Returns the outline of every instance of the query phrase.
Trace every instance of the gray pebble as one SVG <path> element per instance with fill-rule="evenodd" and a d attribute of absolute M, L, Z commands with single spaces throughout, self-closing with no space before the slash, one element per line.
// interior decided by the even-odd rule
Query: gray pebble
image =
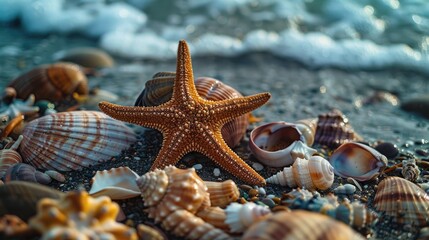
<path fill-rule="evenodd" d="M 264 198 L 263 200 L 262 198 L 262 202 L 269 207 L 272 208 L 276 205 L 274 201 L 272 199 L 268 198 Z"/>
<path fill-rule="evenodd" d="M 195 164 L 193 167 L 194 169 L 199 170 L 203 168 L 202 164 Z"/>
<path fill-rule="evenodd" d="M 134 157 L 134 160 L 138 161 L 142 159 L 139 157 Z"/>
<path fill-rule="evenodd" d="M 256 171 L 260 171 L 264 169 L 263 165 L 259 163 L 256 163 L 256 162 L 252 164 L 252 166 Z"/>
<path fill-rule="evenodd" d="M 260 197 L 265 197 L 266 195 L 266 190 L 264 188 L 260 187 L 259 186 L 258 191 Z"/>
<path fill-rule="evenodd" d="M 220 169 L 218 168 L 214 168 L 213 172 L 214 176 L 218 177 L 219 175 L 220 177 Z"/>

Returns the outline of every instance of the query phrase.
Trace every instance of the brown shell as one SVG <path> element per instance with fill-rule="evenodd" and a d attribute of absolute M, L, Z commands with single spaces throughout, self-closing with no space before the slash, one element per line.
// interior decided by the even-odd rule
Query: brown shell
<path fill-rule="evenodd" d="M 273 214 L 261 221 L 252 225 L 244 234 L 242 240 L 270 240 L 274 239 L 279 240 L 285 240 L 289 239 L 300 240 L 308 240 L 327 239 L 331 240 L 344 239 L 354 240 L 366 239 L 345 224 L 321 214 L 300 210 L 294 210 L 296 211 L 286 212 L 284 211 Z"/>
<path fill-rule="evenodd" d="M 374 203 L 375 208 L 379 211 L 385 212 L 388 215 L 394 217 L 397 222 L 407 224 L 412 224 L 420 226 L 429 226 L 429 196 L 425 191 L 415 184 L 405 179 L 397 177 L 389 177 L 380 182 L 375 196 Z"/>
<path fill-rule="evenodd" d="M 210 193 L 210 198 L 211 206 L 217 206 L 223 208 L 224 208 L 232 202 L 235 202 L 240 196 L 239 190 L 234 181 L 230 180 L 225 180 L 227 181 L 219 182 L 214 182 L 206 181 L 204 182 L 208 189 L 209 195 Z"/>
<path fill-rule="evenodd" d="M 13 165 L 19 163 L 23 162 L 22 161 L 21 155 L 15 150 L 11 149 L 4 149 L 0 151 L 0 179 L 3 178 L 9 168 Z"/>
<path fill-rule="evenodd" d="M 31 70 L 21 75 L 12 81 L 7 87 L 13 87 L 17 92 L 17 98 L 23 99 L 27 99 L 31 93 L 35 95 L 36 100 L 48 100 L 53 102 L 57 102 L 70 97 L 75 93 L 79 95 L 88 95 L 88 87 L 87 78 L 78 65 L 70 63 L 54 63 L 56 64 L 42 65 Z"/>
<path fill-rule="evenodd" d="M 361 141 L 362 137 L 357 134 L 353 129 L 349 123 L 348 119 L 342 112 L 337 109 L 335 109 L 330 112 L 318 116 L 318 120 L 317 125 L 315 136 L 315 143 L 333 148 L 337 147 L 344 143 L 352 141 Z"/>
<path fill-rule="evenodd" d="M 176 74 L 173 72 L 161 72 L 154 75 L 152 80 L 146 81 L 145 88 L 138 97 L 135 103 L 135 106 L 156 106 L 165 103 L 171 99 L 173 84 Z M 214 101 L 223 100 L 240 97 L 243 97 L 238 91 L 216 79 L 207 77 L 200 77 L 195 80 L 195 85 L 198 93 L 203 99 Z M 231 147 L 237 146 L 245 133 L 248 125 L 248 114 L 245 114 L 225 124 L 222 129 L 222 135 L 226 143 Z"/>

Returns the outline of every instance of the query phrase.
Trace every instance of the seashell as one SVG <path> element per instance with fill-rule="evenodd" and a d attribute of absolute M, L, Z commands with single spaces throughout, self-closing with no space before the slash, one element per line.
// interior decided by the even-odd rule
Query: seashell
<path fill-rule="evenodd" d="M 1 131 L 0 138 L 1 139 L 8 137 L 15 137 L 16 139 L 16 135 L 21 135 L 23 127 L 25 126 L 24 120 L 24 116 L 21 114 L 14 118 L 9 121 L 5 127 L 2 127 Z"/>
<path fill-rule="evenodd" d="M 93 68 L 100 68 L 111 67 L 114 65 L 114 61 L 110 55 L 104 51 L 100 49 L 91 47 L 78 47 L 70 49 L 64 50 L 54 53 L 53 58 L 55 61 L 59 61 L 68 62 L 74 63 L 84 67 Z"/>
<path fill-rule="evenodd" d="M 136 140 L 135 133 L 122 122 L 115 120 L 100 112 L 92 111 L 74 111 L 70 112 L 63 112 L 52 114 L 33 120 L 26 125 L 22 133 L 24 137 L 20 145 L 19 150 L 24 161 L 39 169 L 55 170 L 62 171 L 79 170 L 83 167 L 87 167 L 98 164 L 109 159 L 113 156 L 118 155 L 120 151 L 126 149 Z"/>
<path fill-rule="evenodd" d="M 22 115 L 29 116 L 37 114 L 39 110 L 38 106 L 34 106 L 35 98 L 34 94 L 30 94 L 26 100 L 16 99 L 16 90 L 10 87 L 6 87 L 4 91 L 2 99 L 0 103 L 0 118 L 9 120 L 14 118 L 22 114 Z"/>
<path fill-rule="evenodd" d="M 48 170 L 44 172 L 44 173 L 53 179 L 59 182 L 65 182 L 66 180 L 64 175 L 54 170 Z"/>
<path fill-rule="evenodd" d="M 156 228 L 149 226 L 145 224 L 139 224 L 136 228 L 139 239 L 158 240 L 168 240 L 164 233 L 163 233 L 159 230 Z"/>
<path fill-rule="evenodd" d="M 235 203 L 231 203 L 226 209 L 226 218 L 225 223 L 229 225 L 231 232 L 236 233 L 240 233 L 244 231 L 256 222 L 263 219 L 271 214 L 270 209 L 266 207 L 258 205 L 252 202 L 248 202 L 244 204 Z"/>
<path fill-rule="evenodd" d="M 297 158 L 309 158 L 318 151 L 309 147 L 305 143 L 305 139 L 298 127 L 294 124 L 283 122 L 273 122 L 258 127 L 252 130 L 250 134 L 249 147 L 252 152 L 258 160 L 266 165 L 274 167 L 282 167 L 292 165 Z"/>
<path fill-rule="evenodd" d="M 47 198 L 56 199 L 60 198 L 64 193 L 52 188 L 38 184 L 30 182 L 18 181 L 13 181 L 0 185 L 0 216 L 7 214 L 15 215 L 26 221 L 31 217 L 36 214 L 36 206 L 38 201 L 43 198 Z"/>
<path fill-rule="evenodd" d="M 275 175 L 267 179 L 266 178 L 267 183 L 279 184 L 283 186 L 287 186 L 293 188 L 298 187 L 302 188 L 303 187 L 309 190 L 313 190 L 317 189 L 324 190 L 328 189 L 333 183 L 334 179 L 334 173 L 332 167 L 327 160 L 319 156 L 312 156 L 309 160 L 297 158 L 294 164 L 290 167 L 286 167 L 281 171 Z"/>
<path fill-rule="evenodd" d="M 317 123 L 318 119 L 316 118 L 312 118 L 314 119 L 305 119 L 299 120 L 295 123 L 298 129 L 302 134 L 305 140 L 305 142 L 308 146 L 312 146 L 314 142 L 314 139 L 317 127 Z"/>
<path fill-rule="evenodd" d="M 140 176 L 127 167 L 119 167 L 117 168 L 113 168 L 109 170 L 97 171 L 95 175 L 91 180 L 92 185 L 89 193 L 92 197 L 107 196 L 114 200 L 121 199 L 125 199 L 135 197 L 140 195 L 140 190 L 136 184 L 136 180 Z"/>
<path fill-rule="evenodd" d="M 90 197 L 88 193 L 84 191 L 72 191 L 65 194 L 58 200 L 46 198 L 39 201 L 37 208 L 37 215 L 29 220 L 29 226 L 41 233 L 43 239 L 59 239 L 63 236 L 67 236 L 68 239 L 124 239 L 137 240 L 138 238 L 134 229 L 115 221 L 115 219 L 119 211 L 119 207 L 117 203 L 113 202 L 107 197 L 103 197 L 94 198 Z"/>
<path fill-rule="evenodd" d="M 366 145 L 358 143 L 353 142 L 349 142 L 343 144 L 334 151 L 329 160 L 334 169 L 335 174 L 339 176 L 344 178 L 351 177 L 359 181 L 367 181 L 376 178 L 379 174 L 387 165 L 387 158 L 374 149 Z"/>
<path fill-rule="evenodd" d="M 296 211 L 286 212 L 284 211 L 273 214 L 261 221 L 252 225 L 244 234 L 242 238 L 244 240 L 256 239 L 261 240 L 269 240 L 273 239 L 284 240 L 288 239 L 303 240 L 330 239 L 330 240 L 341 239 L 351 239 L 356 240 L 365 238 L 348 226 L 343 223 L 328 217 L 321 214 L 300 210 L 294 210 Z"/>
<path fill-rule="evenodd" d="M 8 168 L 8 169 L 4 177 L 5 182 L 16 181 L 22 181 L 35 182 L 43 184 L 49 184 L 51 182 L 51 178 L 47 175 L 43 173 L 36 170 L 33 166 L 23 163 L 17 163 Z"/>
<path fill-rule="evenodd" d="M 397 177 L 388 177 L 379 183 L 377 191 L 374 200 L 374 206 L 379 211 L 385 212 L 386 215 L 391 216 L 399 223 L 410 224 L 421 226 L 428 226 L 429 220 L 429 195 L 425 192 L 417 185 L 405 179 Z"/>
<path fill-rule="evenodd" d="M 356 187 L 354 185 L 350 184 L 343 184 L 345 185 L 341 185 L 334 189 L 333 192 L 336 194 L 345 194 L 349 195 L 355 193 L 356 191 Z"/>
<path fill-rule="evenodd" d="M 16 151 L 18 148 L 23 138 L 22 134 L 9 149 L 6 149 L 0 150 L 0 179 L 4 177 L 8 168 L 15 164 L 20 163 L 22 162 L 22 158 L 20 154 Z"/>
<path fill-rule="evenodd" d="M 361 141 L 362 137 L 357 134 L 350 125 L 348 118 L 340 111 L 335 109 L 330 112 L 318 116 L 317 127 L 315 137 L 315 143 L 321 145 L 325 145 L 331 148 L 336 148 L 342 144 L 347 142 L 354 141 Z"/>
<path fill-rule="evenodd" d="M 165 103 L 171 99 L 173 84 L 175 77 L 175 72 L 159 72 L 153 76 L 153 79 L 146 82 L 145 87 L 137 99 L 135 103 L 136 106 L 156 106 Z M 242 97 L 242 96 L 238 91 L 216 79 L 207 77 L 200 77 L 195 80 L 196 89 L 200 97 L 204 98 L 204 99 L 213 101 L 224 100 L 233 98 Z M 221 130 L 223 138 L 227 144 L 231 147 L 237 146 L 247 130 L 248 122 L 248 114 L 245 114 L 225 124 Z"/>
<path fill-rule="evenodd" d="M 16 236 L 20 236 L 30 231 L 28 226 L 23 220 L 18 217 L 14 215 L 5 215 L 1 217 L 0 218 L 0 238 L 3 234 L 4 235 L 8 237 Z"/>
<path fill-rule="evenodd" d="M 230 180 L 225 180 L 227 181 L 220 182 L 216 182 L 204 181 L 205 184 L 208 189 L 208 193 L 210 194 L 210 198 L 211 206 L 217 206 L 223 208 L 224 208 L 232 202 L 233 202 L 237 201 L 240 196 L 240 193 L 237 186 L 234 181 Z"/>
<path fill-rule="evenodd" d="M 54 63 L 56 64 L 42 65 L 31 70 L 21 75 L 12 81 L 7 87 L 13 87 L 17 92 L 17 98 L 26 99 L 32 94 L 34 94 L 36 100 L 47 100 L 55 102 L 71 97 L 75 93 L 79 95 L 88 95 L 88 86 L 87 79 L 83 72 L 80 69 L 78 65 L 70 63 Z"/>
<path fill-rule="evenodd" d="M 416 164 L 416 160 L 413 158 L 409 158 L 411 159 L 403 160 L 402 163 L 402 170 L 401 172 L 404 178 L 409 181 L 414 182 L 415 182 L 419 179 L 420 175 L 420 170 Z"/>
<path fill-rule="evenodd" d="M 208 207 L 201 210 L 196 213 L 196 216 L 200 218 L 206 222 L 212 225 L 216 228 L 220 229 L 226 232 L 230 232 L 230 228 L 226 222 L 225 224 L 226 216 L 225 210 L 219 207 Z"/>

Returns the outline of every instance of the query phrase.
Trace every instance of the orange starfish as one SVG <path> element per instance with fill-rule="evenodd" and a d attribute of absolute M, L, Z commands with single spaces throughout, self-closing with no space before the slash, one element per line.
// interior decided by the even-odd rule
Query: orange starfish
<path fill-rule="evenodd" d="M 179 41 L 176 76 L 171 99 L 167 102 L 161 105 L 153 107 L 129 106 L 121 106 L 102 101 L 99 106 L 103 112 L 116 119 L 159 130 L 163 135 L 163 141 L 162 146 L 151 168 L 152 170 L 157 168 L 161 169 L 169 165 L 174 165 L 186 154 L 190 152 L 198 152 L 210 158 L 224 169 L 243 181 L 250 184 L 265 185 L 265 180 L 249 166 L 233 151 L 227 145 L 221 136 L 221 129 L 224 124 L 234 118 L 256 109 L 268 101 L 270 97 L 270 93 L 263 93 L 250 96 L 218 101 L 211 101 L 201 98 L 198 94 L 195 87 L 190 53 L 186 41 Z"/>

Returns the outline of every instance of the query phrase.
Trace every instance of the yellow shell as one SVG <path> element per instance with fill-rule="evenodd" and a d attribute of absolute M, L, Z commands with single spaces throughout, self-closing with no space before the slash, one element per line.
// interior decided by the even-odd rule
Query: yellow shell
<path fill-rule="evenodd" d="M 76 191 L 74 192 L 69 192 L 57 200 L 47 198 L 43 199 L 38 202 L 38 211 L 36 216 L 30 219 L 29 226 L 42 234 L 42 239 L 58 239 L 67 236 L 67 239 L 101 239 L 138 240 L 135 230 L 115 221 L 115 219 L 119 211 L 119 206 L 107 197 L 102 197 L 94 198 L 90 197 L 88 193 L 84 191 Z"/>

